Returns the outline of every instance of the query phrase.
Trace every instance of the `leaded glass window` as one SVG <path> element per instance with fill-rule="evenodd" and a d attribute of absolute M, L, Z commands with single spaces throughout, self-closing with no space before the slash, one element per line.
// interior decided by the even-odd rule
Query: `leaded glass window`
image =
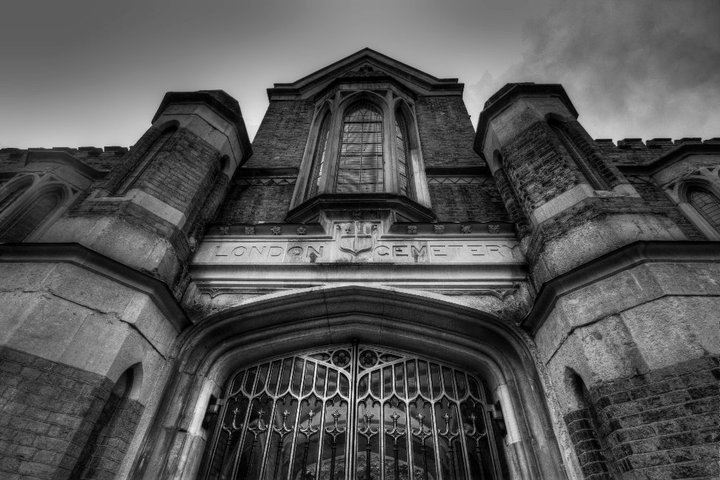
<path fill-rule="evenodd" d="M 701 187 L 693 186 L 688 189 L 687 194 L 688 202 L 720 233 L 720 201 L 717 197 L 707 190 Z"/>
<path fill-rule="evenodd" d="M 336 187 L 336 192 L 341 193 L 372 192 L 383 192 L 383 118 L 381 113 L 375 106 L 368 102 L 362 102 L 351 108 L 344 116 L 341 137 Z"/>
<path fill-rule="evenodd" d="M 399 190 L 402 195 L 411 196 L 409 161 L 410 151 L 408 143 L 408 134 L 406 124 L 402 116 L 398 111 L 395 121 L 396 145 L 396 155 L 398 167 L 398 182 Z"/>
<path fill-rule="evenodd" d="M 37 197 L 29 208 L 18 215 L 7 225 L 3 226 L 0 235 L 0 242 L 18 242 L 22 241 L 27 237 L 55 212 L 58 207 L 64 199 L 63 191 L 60 186 L 48 190 Z"/>
<path fill-rule="evenodd" d="M 232 376 L 227 386 L 222 410 L 209 445 L 205 471 L 198 477 L 204 480 L 242 479 L 247 480 L 461 480 L 502 478 L 483 384 L 476 376 L 452 366 L 372 346 L 355 345 L 320 349 L 271 360 L 248 367 Z"/>
<path fill-rule="evenodd" d="M 325 161 L 329 132 L 330 115 L 326 114 L 322 122 L 318 133 L 315 150 L 313 158 L 312 167 L 309 178 L 309 182 L 306 197 L 307 198 L 314 196 L 318 193 L 319 187 L 325 168 Z"/>

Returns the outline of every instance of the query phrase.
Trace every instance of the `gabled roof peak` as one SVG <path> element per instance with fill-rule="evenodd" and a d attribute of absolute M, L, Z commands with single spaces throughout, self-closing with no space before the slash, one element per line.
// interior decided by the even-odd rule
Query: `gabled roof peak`
<path fill-rule="evenodd" d="M 436 95 L 461 94 L 463 87 L 456 78 L 446 78 L 440 79 L 367 47 L 358 51 L 291 83 L 277 83 L 267 92 L 270 98 L 286 98 L 297 97 L 304 98 L 311 97 L 331 84 L 342 79 L 350 79 L 362 81 L 364 77 L 382 78 L 399 82 L 405 87 L 419 94 L 430 95 Z"/>

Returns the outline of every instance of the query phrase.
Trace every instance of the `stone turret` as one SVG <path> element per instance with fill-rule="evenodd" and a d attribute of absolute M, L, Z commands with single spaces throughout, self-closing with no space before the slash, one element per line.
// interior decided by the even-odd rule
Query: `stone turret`
<path fill-rule="evenodd" d="M 90 193 L 88 197 L 54 225 L 42 238 L 42 242 L 77 242 L 126 265 L 147 272 L 171 286 L 181 295 L 186 261 L 202 235 L 205 225 L 214 215 L 226 191 L 228 183 L 236 168 L 250 156 L 251 149 L 237 101 L 222 91 L 167 92 L 153 120 L 152 125 L 109 176 L 105 184 Z"/>
<path fill-rule="evenodd" d="M 669 240 L 685 238 L 673 221 L 648 206 L 616 167 L 606 162 L 590 137 L 577 120 L 578 114 L 562 86 L 527 83 L 508 84 L 488 100 L 480 117 L 475 144 L 476 151 L 484 155 L 495 177 L 509 211 L 518 225 L 537 286 L 590 260 L 638 240 Z"/>

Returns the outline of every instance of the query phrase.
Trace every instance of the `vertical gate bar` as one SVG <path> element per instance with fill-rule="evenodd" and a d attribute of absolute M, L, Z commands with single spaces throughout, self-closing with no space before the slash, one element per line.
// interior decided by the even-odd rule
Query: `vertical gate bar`
<path fill-rule="evenodd" d="M 414 469 L 413 443 L 412 422 L 410 403 L 410 398 L 407 362 L 410 360 L 404 357 L 401 363 L 403 370 L 403 379 L 405 390 L 405 411 L 406 423 L 405 432 L 407 449 L 407 462 L 409 469 L 409 480 L 415 480 Z"/>
<path fill-rule="evenodd" d="M 345 479 L 355 478 L 355 472 L 357 436 L 357 427 L 356 423 L 357 411 L 357 393 L 359 374 L 359 364 L 358 360 L 359 352 L 359 346 L 357 341 L 353 341 L 351 348 L 351 355 L 348 410 L 346 428 Z M 340 390 L 340 384 L 337 389 Z"/>

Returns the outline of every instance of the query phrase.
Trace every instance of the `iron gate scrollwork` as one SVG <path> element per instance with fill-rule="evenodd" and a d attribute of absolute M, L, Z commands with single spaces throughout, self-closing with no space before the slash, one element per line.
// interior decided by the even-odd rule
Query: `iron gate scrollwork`
<path fill-rule="evenodd" d="M 483 385 L 474 375 L 441 362 L 365 345 L 354 345 L 321 349 L 272 360 L 244 369 L 233 376 L 228 384 L 222 409 L 207 454 L 206 468 L 199 478 L 205 480 L 488 480 L 502 477 Z"/>

